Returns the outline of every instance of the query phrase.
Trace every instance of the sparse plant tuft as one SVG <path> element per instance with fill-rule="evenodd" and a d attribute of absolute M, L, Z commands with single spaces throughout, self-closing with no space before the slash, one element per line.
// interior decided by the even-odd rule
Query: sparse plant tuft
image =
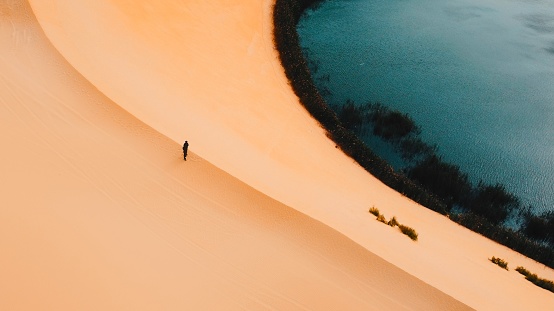
<path fill-rule="evenodd" d="M 399 224 L 398 226 L 402 233 L 410 237 L 413 241 L 417 241 L 418 239 L 418 234 L 413 228 L 403 225 Z"/>
<path fill-rule="evenodd" d="M 508 263 L 504 260 L 500 258 L 494 257 L 494 256 L 488 260 L 492 261 L 491 262 L 505 269 L 505 270 L 509 270 L 508 267 Z"/>
<path fill-rule="evenodd" d="M 516 269 L 516 271 L 525 276 L 527 276 L 531 274 L 528 270 L 521 266 L 518 266 Z"/>
<path fill-rule="evenodd" d="M 402 225 L 398 222 L 395 216 L 393 216 L 388 222 L 386 219 L 384 215 L 380 213 L 378 209 L 374 207 L 373 207 L 371 208 L 370 208 L 369 212 L 377 217 L 376 220 L 392 227 L 396 227 L 397 226 L 400 228 L 401 232 L 410 237 L 412 240 L 417 241 L 418 237 L 418 235 L 414 229 L 410 227 Z"/>
<path fill-rule="evenodd" d="M 380 214 L 379 209 L 373 206 L 373 208 L 372 206 L 369 210 L 369 212 L 377 217 L 379 217 Z"/>

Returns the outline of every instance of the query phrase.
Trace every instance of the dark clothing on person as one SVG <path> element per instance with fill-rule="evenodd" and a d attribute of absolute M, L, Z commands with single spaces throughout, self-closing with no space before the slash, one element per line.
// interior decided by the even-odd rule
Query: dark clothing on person
<path fill-rule="evenodd" d="M 189 147 L 188 141 L 185 141 L 184 146 L 183 144 L 183 149 L 184 159 L 186 162 L 186 159 L 188 151 L 188 145 Z"/>

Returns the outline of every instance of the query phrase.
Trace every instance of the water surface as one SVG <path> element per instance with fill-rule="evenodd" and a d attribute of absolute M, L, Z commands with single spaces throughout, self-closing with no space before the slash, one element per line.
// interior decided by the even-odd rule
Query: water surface
<path fill-rule="evenodd" d="M 458 165 L 476 182 L 481 179 L 489 183 L 502 183 L 508 189 L 539 210 L 554 209 L 554 0 L 453 0 L 328 0 L 316 10 L 307 13 L 298 26 L 303 47 L 309 51 L 310 58 L 319 64 L 315 82 L 321 87 L 327 87 L 332 92 L 325 98 L 331 103 L 343 103 L 347 98 L 357 102 L 378 101 L 411 115 L 421 127 L 423 139 L 430 143 L 436 143 L 445 160 Z M 317 79 L 327 75 L 330 79 Z"/>

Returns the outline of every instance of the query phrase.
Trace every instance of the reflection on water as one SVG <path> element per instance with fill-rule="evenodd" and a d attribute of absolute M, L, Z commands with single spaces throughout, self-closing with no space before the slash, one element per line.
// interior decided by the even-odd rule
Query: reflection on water
<path fill-rule="evenodd" d="M 367 101 L 378 101 L 410 114 L 422 128 L 423 139 L 431 143 L 435 143 L 446 160 L 459 165 L 476 183 L 480 178 L 489 183 L 501 183 L 528 203 L 539 209 L 554 209 L 554 1 L 477 0 L 332 0 L 324 3 L 317 11 L 308 13 L 298 26 L 303 45 L 318 64 L 318 69 L 316 82 L 330 90 L 331 94 L 326 96 L 329 102 L 342 103 L 348 98 L 360 103 Z"/>

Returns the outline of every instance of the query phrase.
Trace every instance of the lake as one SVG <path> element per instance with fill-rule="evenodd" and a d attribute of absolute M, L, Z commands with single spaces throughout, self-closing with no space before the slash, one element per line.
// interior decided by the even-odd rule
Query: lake
<path fill-rule="evenodd" d="M 344 103 L 348 98 L 358 103 L 377 102 L 409 114 L 422 129 L 422 137 L 426 142 L 438 145 L 440 153 L 446 161 L 460 166 L 461 170 L 467 172 L 474 184 L 481 180 L 491 184 L 500 183 L 538 211 L 554 210 L 554 0 L 452 0 L 328 0 L 316 9 L 307 11 L 298 26 L 298 32 L 309 59 L 318 64 L 314 79 L 320 89 L 327 88 L 331 93 L 324 96 L 329 103 Z M 383 148 L 378 143 L 373 148 Z"/>

